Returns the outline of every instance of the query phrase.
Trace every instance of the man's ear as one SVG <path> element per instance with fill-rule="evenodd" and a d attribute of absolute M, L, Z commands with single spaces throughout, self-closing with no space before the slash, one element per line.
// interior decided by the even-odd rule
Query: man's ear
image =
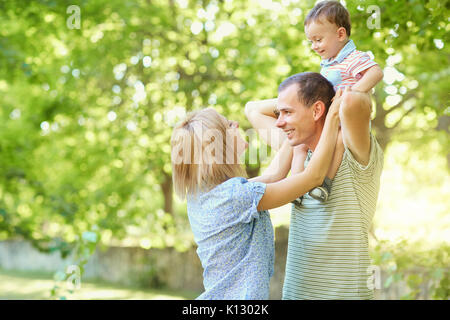
<path fill-rule="evenodd" d="M 325 116 L 326 110 L 325 104 L 321 101 L 317 101 L 313 104 L 312 109 L 313 107 L 313 117 L 315 121 L 319 120 L 322 116 Z"/>

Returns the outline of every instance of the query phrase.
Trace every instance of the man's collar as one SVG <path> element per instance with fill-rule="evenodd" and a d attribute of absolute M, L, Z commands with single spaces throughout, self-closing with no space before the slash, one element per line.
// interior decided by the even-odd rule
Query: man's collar
<path fill-rule="evenodd" d="M 334 63 L 335 62 L 340 63 L 352 52 L 356 49 L 356 47 L 353 41 L 354 40 L 349 40 L 346 44 L 340 51 L 337 56 L 333 59 L 330 59 L 322 60 L 321 64 L 322 68 L 324 66 L 328 66 Z"/>

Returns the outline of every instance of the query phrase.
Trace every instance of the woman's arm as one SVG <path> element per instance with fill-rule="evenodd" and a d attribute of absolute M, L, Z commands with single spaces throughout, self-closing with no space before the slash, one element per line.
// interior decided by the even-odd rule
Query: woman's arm
<path fill-rule="evenodd" d="M 335 148 L 339 125 L 339 106 L 341 101 L 340 97 L 343 93 L 339 90 L 328 112 L 323 130 L 316 149 L 307 167 L 303 172 L 293 175 L 278 182 L 267 184 L 265 192 L 258 205 L 257 209 L 260 211 L 275 208 L 294 200 L 322 183 L 329 168 Z"/>
<path fill-rule="evenodd" d="M 245 113 L 252 126 L 257 130 L 259 135 L 264 142 L 269 145 L 275 150 L 279 150 L 286 139 L 286 135 L 282 131 L 282 130 L 276 127 L 275 124 L 277 117 L 274 112 L 275 108 L 276 110 L 277 98 L 273 99 L 270 99 L 258 101 L 250 101 L 246 104 L 245 109 Z"/>
<path fill-rule="evenodd" d="M 252 182 L 257 182 L 270 183 L 278 181 L 286 177 L 289 172 L 291 165 L 293 154 L 293 150 L 288 141 L 286 140 L 269 165 L 262 175 L 248 180 Z"/>

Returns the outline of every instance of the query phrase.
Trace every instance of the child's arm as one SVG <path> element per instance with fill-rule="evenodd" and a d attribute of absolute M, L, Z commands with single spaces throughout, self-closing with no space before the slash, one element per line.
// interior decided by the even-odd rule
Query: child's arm
<path fill-rule="evenodd" d="M 289 144 L 287 140 L 283 144 L 281 148 L 277 153 L 272 161 L 268 167 L 261 176 L 256 177 L 248 180 L 254 182 L 272 183 L 280 180 L 286 177 L 290 170 L 293 153 L 292 147 Z"/>
<path fill-rule="evenodd" d="M 286 134 L 284 134 L 282 130 L 276 127 L 275 124 L 277 117 L 274 112 L 276 108 L 277 98 L 273 99 L 270 99 L 258 101 L 250 101 L 246 104 L 245 109 L 245 113 L 252 126 L 257 130 L 259 135 L 264 142 L 269 145 L 275 150 L 279 150 L 286 139 Z"/>
<path fill-rule="evenodd" d="M 379 66 L 375 65 L 361 72 L 363 75 L 361 79 L 355 84 L 351 87 L 352 91 L 367 92 L 368 92 L 379 82 L 383 79 L 383 72 Z"/>
<path fill-rule="evenodd" d="M 285 204 L 296 199 L 299 196 L 304 194 L 313 188 L 320 185 L 323 181 L 329 168 L 336 142 L 339 124 L 339 106 L 342 99 L 334 99 L 327 115 L 324 127 L 317 147 L 312 158 L 307 167 L 303 172 L 296 174 L 277 182 L 267 184 L 265 192 L 257 207 L 258 211 L 271 209 Z M 341 94 L 339 90 L 337 96 Z"/>

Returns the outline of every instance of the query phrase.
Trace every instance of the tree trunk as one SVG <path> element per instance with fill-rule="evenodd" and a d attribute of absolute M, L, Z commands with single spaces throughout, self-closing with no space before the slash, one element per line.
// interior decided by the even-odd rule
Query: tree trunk
<path fill-rule="evenodd" d="M 163 173 L 164 181 L 160 184 L 163 192 L 164 200 L 164 211 L 169 214 L 173 215 L 173 187 L 172 176 L 164 172 Z"/>
<path fill-rule="evenodd" d="M 436 127 L 436 130 L 442 130 L 446 132 L 448 136 L 450 133 L 450 116 L 444 115 L 443 115 L 438 118 L 438 123 Z M 450 168 L 450 150 L 447 154 L 447 164 L 449 170 Z"/>
<path fill-rule="evenodd" d="M 258 176 L 260 171 L 260 162 L 257 167 L 251 167 L 247 165 L 246 165 L 245 169 L 248 176 L 248 178 L 252 178 Z"/>

